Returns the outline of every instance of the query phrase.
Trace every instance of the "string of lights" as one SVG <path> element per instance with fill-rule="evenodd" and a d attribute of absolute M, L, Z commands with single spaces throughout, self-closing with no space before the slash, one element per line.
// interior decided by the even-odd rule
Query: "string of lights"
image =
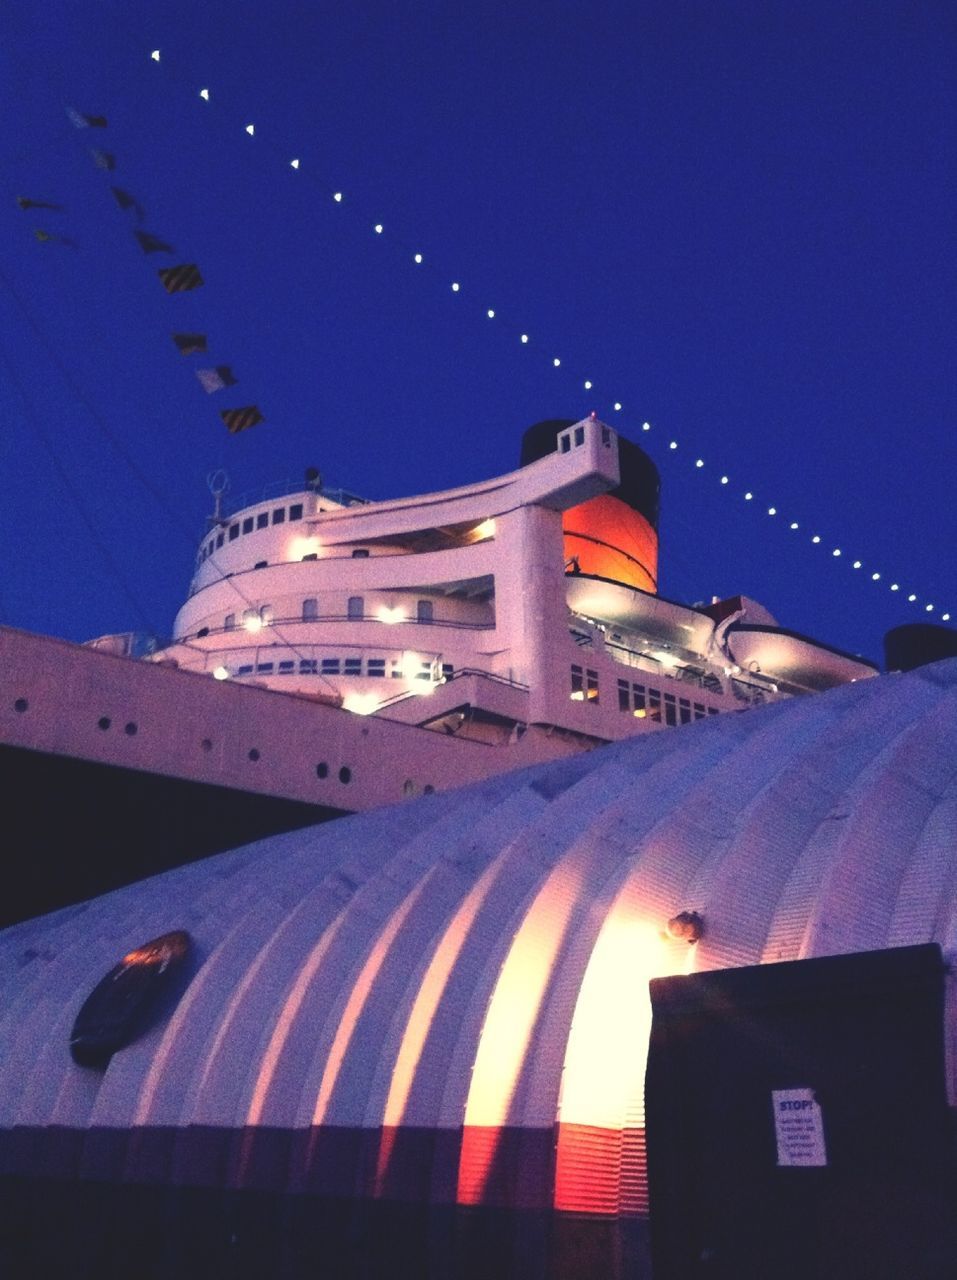
<path fill-rule="evenodd" d="M 951 619 L 950 608 L 944 609 L 858 556 L 852 556 L 797 519 L 791 519 L 772 502 L 765 507 L 767 518 L 786 528 L 789 533 L 807 539 L 810 545 L 820 547 L 882 589 L 886 589 L 915 610 L 948 623 Z M 469 292 L 464 283 L 428 260 L 422 246 L 413 244 L 393 232 L 388 237 L 385 222 L 369 219 L 369 229 L 374 236 L 388 238 L 418 266 L 428 268 L 442 280 L 448 292 L 468 299 Z M 271 150 L 280 163 L 315 183 L 338 206 L 350 207 L 345 190 L 326 186 L 310 173 L 309 166 L 301 154 L 289 155 L 276 146 L 264 143 L 257 133 L 255 121 L 248 120 L 242 127 L 246 134 Z M 560 370 L 587 393 L 596 389 L 593 378 L 574 375 L 562 356 L 542 350 L 534 341 L 530 332 L 516 326 L 514 336 L 517 343 L 543 359 L 551 369 Z M 757 495 L 750 489 L 732 482 L 731 475 L 719 472 L 716 481 L 736 500 L 747 504 L 758 503 Z M 694 470 L 709 476 L 715 473 L 704 457 L 686 454 L 676 438 L 668 441 L 668 453 L 692 457 Z M 194 84 L 186 86 L 203 103 L 212 103 L 215 95 L 207 84 L 197 89 Z M 487 321 L 506 322 L 494 306 L 479 304 Z M 610 401 L 613 415 L 626 413 L 624 398 Z M 644 433 L 663 434 L 646 419 L 640 425 Z M 153 64 L 163 63 L 162 50 L 154 49 L 148 54 Z M 364 216 L 362 209 L 356 209 L 357 216 Z"/>

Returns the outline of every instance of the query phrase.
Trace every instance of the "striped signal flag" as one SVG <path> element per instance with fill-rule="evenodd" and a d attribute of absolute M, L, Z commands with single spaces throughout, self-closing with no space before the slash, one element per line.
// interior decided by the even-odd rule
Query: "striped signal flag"
<path fill-rule="evenodd" d="M 156 252 L 162 252 L 171 253 L 175 252 L 173 247 L 150 233 L 138 229 L 134 229 L 133 233 L 145 254 L 150 254 Z"/>
<path fill-rule="evenodd" d="M 21 210 L 42 209 L 59 212 L 64 212 L 64 206 L 53 202 L 42 200 L 38 200 L 23 196 L 18 196 L 16 201 L 18 206 Z"/>
<path fill-rule="evenodd" d="M 106 117 L 98 115 L 89 115 L 78 111 L 74 108 L 70 107 L 65 110 L 68 117 L 75 127 L 80 128 L 94 127 L 99 128 L 103 128 L 107 127 L 107 121 Z"/>
<path fill-rule="evenodd" d="M 185 264 L 177 266 L 159 269 L 158 274 L 165 290 L 170 294 L 192 290 L 202 285 L 203 281 L 199 268 L 196 264 Z"/>
<path fill-rule="evenodd" d="M 173 333 L 172 338 L 178 350 L 184 355 L 189 355 L 199 353 L 205 353 L 207 349 L 207 338 L 205 334 L 195 333 Z"/>
<path fill-rule="evenodd" d="M 204 390 L 209 394 L 236 384 L 237 380 L 230 367 L 226 365 L 220 365 L 213 368 L 203 368 L 195 370 L 196 376 Z"/>
<path fill-rule="evenodd" d="M 220 415 L 230 434 L 236 434 L 257 425 L 265 420 L 257 405 L 220 411 Z"/>
<path fill-rule="evenodd" d="M 144 214 L 143 208 L 135 198 L 123 189 L 116 186 L 111 186 L 111 190 L 117 203 L 122 210 L 133 209 L 138 221 L 142 221 Z"/>

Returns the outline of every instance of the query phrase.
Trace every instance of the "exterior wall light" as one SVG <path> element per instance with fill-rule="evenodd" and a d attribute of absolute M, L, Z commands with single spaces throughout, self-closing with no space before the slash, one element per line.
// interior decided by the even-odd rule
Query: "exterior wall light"
<path fill-rule="evenodd" d="M 704 934 L 704 922 L 702 917 L 697 911 L 682 911 L 668 921 L 666 929 L 666 936 L 672 940 L 679 940 L 683 939 L 691 945 L 697 942 Z"/>

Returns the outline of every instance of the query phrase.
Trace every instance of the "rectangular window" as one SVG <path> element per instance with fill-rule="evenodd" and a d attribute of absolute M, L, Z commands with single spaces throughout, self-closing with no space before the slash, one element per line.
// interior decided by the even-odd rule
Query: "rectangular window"
<path fill-rule="evenodd" d="M 617 682 L 619 711 L 628 713 L 631 709 L 631 693 L 628 681 L 619 679 Z"/>
<path fill-rule="evenodd" d="M 243 519 L 242 526 L 242 532 L 244 535 L 252 532 L 254 524 L 253 516 Z"/>
<path fill-rule="evenodd" d="M 422 623 L 431 623 L 434 618 L 434 610 L 433 601 L 429 600 L 419 600 L 417 603 L 417 622 Z"/>
<path fill-rule="evenodd" d="M 584 442 L 584 427 L 578 425 L 574 430 L 574 443 L 576 447 L 581 446 Z"/>
<path fill-rule="evenodd" d="M 256 518 L 256 526 L 257 530 L 267 527 L 269 522 L 269 513 L 265 511 L 258 514 Z"/>
<path fill-rule="evenodd" d="M 584 701 L 584 677 L 583 668 L 573 663 L 571 669 L 571 700 Z"/>
<path fill-rule="evenodd" d="M 377 678 L 384 678 L 385 674 L 385 660 L 380 658 L 369 658 L 367 661 L 367 676 Z"/>
<path fill-rule="evenodd" d="M 586 695 L 588 700 L 596 704 L 599 702 L 599 694 L 598 675 L 597 671 L 590 669 L 586 669 Z"/>
<path fill-rule="evenodd" d="M 318 616 L 318 603 L 316 598 L 308 598 L 303 600 L 302 607 L 302 621 L 315 621 Z"/>
<path fill-rule="evenodd" d="M 229 540 L 232 541 L 238 538 L 240 530 L 239 524 L 233 524 L 229 529 Z"/>
<path fill-rule="evenodd" d="M 654 722 L 660 723 L 662 719 L 661 706 L 661 695 L 659 690 L 651 688 L 648 691 L 648 718 Z"/>
<path fill-rule="evenodd" d="M 296 521 L 301 519 L 303 514 L 303 506 L 300 502 L 299 504 L 292 504 L 289 509 L 289 521 Z"/>
<path fill-rule="evenodd" d="M 706 709 L 704 705 L 696 702 L 693 704 L 694 718 L 696 720 L 705 718 L 706 714 Z"/>
<path fill-rule="evenodd" d="M 323 675 L 340 675 L 340 659 L 337 657 L 328 657 L 321 660 L 321 670 Z"/>
<path fill-rule="evenodd" d="M 318 560 L 318 552 L 312 552 L 305 554 L 301 557 L 302 562 L 309 561 L 314 561 Z"/>
<path fill-rule="evenodd" d="M 257 664 L 256 669 L 257 674 L 272 674 L 274 670 L 274 665 L 271 661 L 266 663 L 261 663 Z"/>
<path fill-rule="evenodd" d="M 601 441 L 603 446 L 610 446 L 611 441 L 610 436 L 610 430 L 607 426 L 602 426 L 601 433 Z"/>
<path fill-rule="evenodd" d="M 263 569 L 268 567 L 268 561 L 263 560 L 255 563 L 254 568 L 256 570 Z"/>
<path fill-rule="evenodd" d="M 279 662 L 278 669 L 279 674 L 293 674 L 295 664 L 293 660 L 284 660 Z"/>
<path fill-rule="evenodd" d="M 394 659 L 390 661 L 390 672 L 391 678 L 401 679 L 404 678 L 404 674 L 402 663 L 398 660 Z"/>
<path fill-rule="evenodd" d="M 681 724 L 686 724 L 690 723 L 692 718 L 691 713 L 691 705 L 689 700 L 683 698 L 679 700 L 679 719 Z"/>
<path fill-rule="evenodd" d="M 632 688 L 633 700 L 633 712 L 636 717 L 640 718 L 644 718 L 646 714 L 645 687 L 640 684 L 633 684 Z"/>
<path fill-rule="evenodd" d="M 712 707 L 708 707 L 708 715 L 711 716 L 720 714 L 719 709 Z"/>
<path fill-rule="evenodd" d="M 566 434 L 561 436 L 559 440 L 561 453 L 565 454 L 570 451 L 571 444 L 570 437 Z"/>
<path fill-rule="evenodd" d="M 236 621 L 235 614 L 230 614 L 225 616 L 224 625 L 224 629 L 228 631 L 234 629 L 236 625 Z"/>
<path fill-rule="evenodd" d="M 272 510 L 272 524 L 275 525 L 283 523 L 286 515 L 285 508 L 278 508 Z"/>
<path fill-rule="evenodd" d="M 360 620 L 364 618 L 364 597 L 354 596 L 347 599 L 347 617 L 351 620 Z"/>
<path fill-rule="evenodd" d="M 432 672 L 432 663 L 429 661 L 422 661 L 420 665 L 420 670 L 416 678 L 423 680 L 431 680 Z"/>
<path fill-rule="evenodd" d="M 345 675 L 361 676 L 361 672 L 362 662 L 360 657 L 347 657 L 344 661 L 343 667 Z"/>
<path fill-rule="evenodd" d="M 272 606 L 267 603 L 260 608 L 260 615 L 263 625 L 270 625 L 274 619 L 274 610 Z"/>
<path fill-rule="evenodd" d="M 317 674 L 317 661 L 314 659 L 301 659 L 299 665 L 299 671 L 300 675 L 313 675 Z"/>
<path fill-rule="evenodd" d="M 357 549 L 352 549 L 352 558 L 368 558 L 370 553 L 368 549 Z"/>
<path fill-rule="evenodd" d="M 244 675 L 252 674 L 254 668 L 251 664 L 249 665 L 243 665 L 238 668 L 237 674 L 241 676 Z"/>
<path fill-rule="evenodd" d="M 224 541 L 224 535 L 221 531 L 217 536 L 216 541 L 216 548 L 222 548 Z"/>
<path fill-rule="evenodd" d="M 664 694 L 665 714 L 665 723 L 670 726 L 677 726 L 677 709 L 675 696 L 671 694 Z"/>
<path fill-rule="evenodd" d="M 441 667 L 442 677 L 445 680 L 450 680 L 454 673 L 454 669 L 453 664 L 443 663 Z"/>

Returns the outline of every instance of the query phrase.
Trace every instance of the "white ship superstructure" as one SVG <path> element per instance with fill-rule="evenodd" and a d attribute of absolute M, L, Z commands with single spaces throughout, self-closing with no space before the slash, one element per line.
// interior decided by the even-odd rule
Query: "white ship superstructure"
<path fill-rule="evenodd" d="M 313 485 L 280 498 L 244 504 L 209 530 L 199 549 L 189 599 L 177 615 L 173 643 L 154 658 L 225 680 L 238 680 L 467 738 L 506 745 L 525 735 L 564 736 L 584 746 L 705 718 L 876 674 L 872 665 L 782 630 L 764 608 L 743 598 L 690 608 L 664 599 L 654 592 L 656 568 L 631 555 L 620 519 L 595 530 L 593 501 L 620 490 L 619 437 L 610 427 L 593 418 L 557 426 L 551 451 L 508 475 L 449 491 L 390 501 L 366 502 Z M 602 557 L 618 579 L 593 572 L 573 550 L 577 544 Z M 618 504 L 626 515 L 658 543 L 645 517 Z"/>

